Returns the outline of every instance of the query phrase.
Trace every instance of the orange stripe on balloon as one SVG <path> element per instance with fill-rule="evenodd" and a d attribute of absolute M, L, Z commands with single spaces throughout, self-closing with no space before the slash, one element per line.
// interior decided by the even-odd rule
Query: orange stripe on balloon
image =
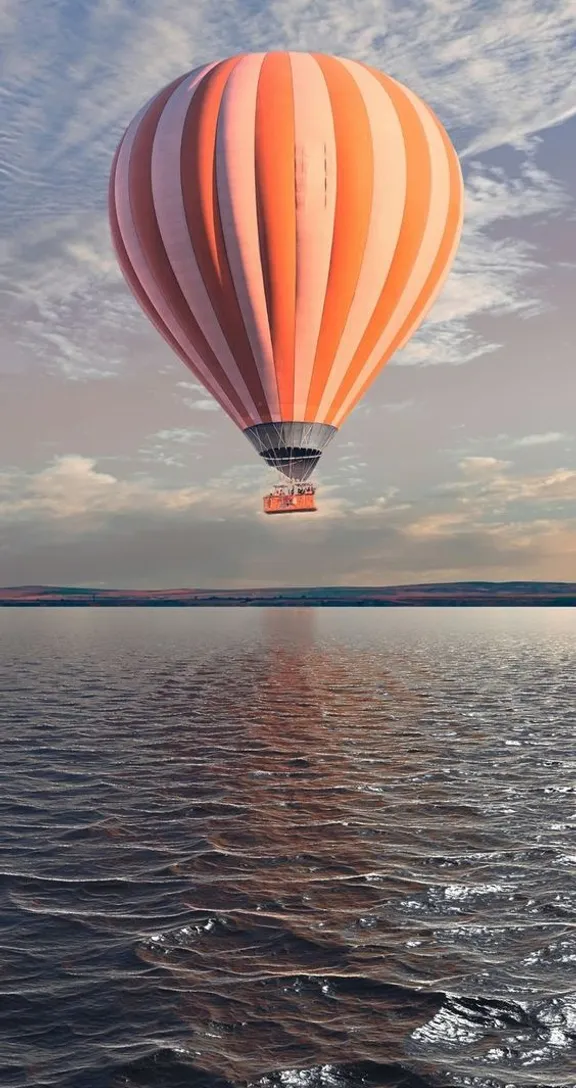
<path fill-rule="evenodd" d="M 404 134 L 394 105 L 383 87 L 363 65 L 343 59 L 341 61 L 357 83 L 365 103 L 372 132 L 374 197 L 364 258 L 348 319 L 323 394 L 317 413 L 318 420 L 328 410 L 346 375 L 379 299 L 390 270 L 402 226 L 406 193 L 406 156 Z"/>
<path fill-rule="evenodd" d="M 405 345 L 433 305 L 450 270 L 451 264 L 459 239 L 463 215 L 463 187 L 460 163 L 444 127 L 436 121 L 446 152 L 449 168 L 449 178 L 450 198 L 448 214 L 441 243 L 431 269 L 419 296 L 411 311 L 382 358 L 368 376 L 343 412 L 336 417 L 336 425 L 340 426 L 352 411 L 358 402 L 395 352 Z"/>
<path fill-rule="evenodd" d="M 371 127 L 362 95 L 353 77 L 336 58 L 314 53 L 314 58 L 322 70 L 331 101 L 334 122 L 336 146 L 336 207 L 330 271 L 320 331 L 306 411 L 307 421 L 315 418 L 337 349 L 344 330 L 357 285 L 364 257 L 371 215 L 373 195 L 373 151 Z"/>
<path fill-rule="evenodd" d="M 419 324 L 434 302 L 449 272 L 453 256 L 460 236 L 463 218 L 463 183 L 459 160 L 443 126 L 439 125 L 439 129 L 446 151 L 449 169 L 450 205 L 445 230 L 438 253 L 420 298 L 399 332 L 391 349 L 392 353 L 402 348 L 410 336 L 415 324 Z"/>
<path fill-rule="evenodd" d="M 193 97 L 183 128 L 181 151 L 181 175 L 182 193 L 188 231 L 201 274 L 221 329 L 242 373 L 245 383 L 263 422 L 270 422 L 270 413 L 237 298 L 226 251 L 219 211 L 215 167 L 216 132 L 223 93 L 229 75 L 243 54 L 222 62 L 209 72 Z"/>
<path fill-rule="evenodd" d="M 295 120 L 296 239 L 297 266 L 296 281 L 294 420 L 305 420 L 306 406 L 317 346 L 329 275 L 336 200 L 336 148 L 332 107 L 325 80 L 318 63 L 308 54 L 290 52 L 293 79 Z"/>
<path fill-rule="evenodd" d="M 288 53 L 269 53 L 265 57 L 259 77 L 255 124 L 255 160 L 259 239 L 268 314 L 278 389 L 280 417 L 286 420 L 293 419 L 294 399 L 296 284 L 295 126 L 295 111 L 290 58 Z"/>
<path fill-rule="evenodd" d="M 432 180 L 429 146 L 422 124 L 415 109 L 399 84 L 372 68 L 368 68 L 370 72 L 380 81 L 396 108 L 403 131 L 406 151 L 406 198 L 402 225 L 393 261 L 385 284 L 371 319 L 340 388 L 323 420 L 326 424 L 332 422 L 391 318 L 402 296 L 420 249 L 429 213 Z"/>

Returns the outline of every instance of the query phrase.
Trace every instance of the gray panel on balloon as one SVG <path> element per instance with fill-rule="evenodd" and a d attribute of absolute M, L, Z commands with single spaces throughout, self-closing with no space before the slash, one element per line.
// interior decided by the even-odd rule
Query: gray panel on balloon
<path fill-rule="evenodd" d="M 326 424 L 301 422 L 279 422 L 260 424 L 247 428 L 244 433 L 261 457 L 272 467 L 277 469 L 288 478 L 297 482 L 307 480 L 319 461 L 322 452 L 337 432 L 337 428 Z"/>

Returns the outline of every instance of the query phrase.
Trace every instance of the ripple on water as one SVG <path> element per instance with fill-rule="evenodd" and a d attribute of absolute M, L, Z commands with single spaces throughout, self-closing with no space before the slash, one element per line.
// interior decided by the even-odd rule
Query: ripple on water
<path fill-rule="evenodd" d="M 0 946 L 0 1085 L 12 1088 L 28 1085 L 91 1088 L 117 1085 L 282 1088 L 354 1088 L 374 1085 L 567 1088 L 576 1083 L 574 772 L 576 765 L 571 717 L 576 689 L 576 624 L 570 610 L 452 611 L 169 611 L 11 610 L 0 615 L 0 665 L 3 694 L 3 759 L 0 771 Z"/>

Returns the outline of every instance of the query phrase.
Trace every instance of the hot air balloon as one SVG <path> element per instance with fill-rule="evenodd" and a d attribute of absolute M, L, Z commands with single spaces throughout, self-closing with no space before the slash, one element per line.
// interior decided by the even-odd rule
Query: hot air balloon
<path fill-rule="evenodd" d="M 287 51 L 238 55 L 200 67 L 174 80 L 142 108 L 124 133 L 111 170 L 109 206 L 112 237 L 122 272 L 139 304 L 166 341 L 244 434 L 267 464 L 280 471 L 283 481 L 263 500 L 266 513 L 315 510 L 315 488 L 309 479 L 327 445 L 390 357 L 410 339 L 436 299 L 454 258 L 461 232 L 463 192 L 459 161 L 443 126 L 423 100 L 393 78 L 357 61 L 320 54 Z"/>

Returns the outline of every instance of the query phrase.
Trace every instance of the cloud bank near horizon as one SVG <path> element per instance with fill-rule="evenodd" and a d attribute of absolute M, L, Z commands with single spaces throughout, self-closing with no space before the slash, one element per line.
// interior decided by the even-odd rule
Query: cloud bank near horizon
<path fill-rule="evenodd" d="M 480 566 L 491 579 L 532 577 L 571 580 L 576 558 L 576 470 L 565 468 L 523 474 L 513 462 L 492 456 L 467 455 L 457 464 L 455 478 L 438 487 L 426 502 L 414 503 L 396 489 L 355 502 L 337 484 L 322 489 L 319 513 L 311 520 L 254 518 L 266 471 L 255 465 L 251 473 L 239 465 L 198 486 L 164 486 L 140 474 L 127 481 L 101 469 L 93 460 L 78 455 L 56 458 L 51 465 L 35 473 L 7 472 L 0 477 L 0 522 L 4 534 L 3 580 L 7 586 L 38 581 L 34 574 L 40 567 L 47 572 L 43 581 L 57 583 L 128 585 L 145 588 L 180 585 L 236 587 L 293 584 L 368 584 L 472 578 Z M 21 546 L 11 554 L 10 541 L 18 537 Z M 166 577 L 164 559 L 170 556 L 170 576 Z"/>

